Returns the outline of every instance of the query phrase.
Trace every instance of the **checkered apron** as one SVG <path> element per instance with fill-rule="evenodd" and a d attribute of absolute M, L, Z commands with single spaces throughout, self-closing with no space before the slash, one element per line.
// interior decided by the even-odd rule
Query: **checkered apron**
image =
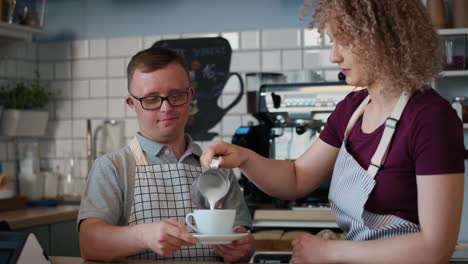
<path fill-rule="evenodd" d="M 158 222 L 165 219 L 174 219 L 181 223 L 185 223 L 185 216 L 196 208 L 192 207 L 191 192 L 191 185 L 198 177 L 202 171 L 201 167 L 178 163 L 174 164 L 152 165 L 148 165 L 138 140 L 134 138 L 129 145 L 136 161 L 136 169 L 134 195 L 129 220 L 129 225 L 143 224 L 145 223 Z M 133 259 L 137 259 L 160 260 L 160 259 L 171 260 L 204 261 L 221 261 L 221 257 L 217 256 L 209 245 L 204 245 L 198 244 L 191 247 L 183 247 L 169 256 L 161 256 L 152 251 L 149 251 L 128 257 Z"/>
<path fill-rule="evenodd" d="M 375 185 L 375 177 L 385 160 L 395 128 L 406 104 L 409 99 L 410 95 L 403 93 L 400 97 L 392 113 L 385 123 L 385 129 L 376 151 L 367 170 L 363 169 L 359 164 L 346 149 L 346 142 L 352 128 L 363 112 L 370 99 L 369 95 L 353 114 L 346 129 L 345 134 L 344 141 L 340 149 L 338 157 L 335 163 L 330 189 L 329 196 L 331 207 L 335 212 L 338 226 L 346 232 L 346 239 L 351 240 L 377 240 L 420 231 L 420 227 L 414 223 L 393 215 L 382 215 L 369 212 L 363 208 L 369 196 Z"/>

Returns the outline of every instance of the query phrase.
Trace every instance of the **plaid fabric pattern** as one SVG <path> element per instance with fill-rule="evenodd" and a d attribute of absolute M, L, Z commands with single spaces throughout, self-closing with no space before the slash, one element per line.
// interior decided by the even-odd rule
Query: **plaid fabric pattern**
<path fill-rule="evenodd" d="M 155 222 L 166 219 L 173 219 L 181 223 L 185 223 L 185 216 L 196 208 L 192 207 L 191 194 L 191 185 L 198 177 L 202 172 L 201 167 L 179 163 L 172 164 L 136 166 L 136 171 L 134 192 L 134 196 L 128 224 L 132 225 Z M 210 245 L 198 245 L 191 247 L 183 247 L 170 256 L 161 256 L 151 251 L 131 256 L 130 258 L 135 259 L 160 260 L 160 259 L 171 260 L 210 261 L 221 261 L 220 257 L 216 255 Z"/>

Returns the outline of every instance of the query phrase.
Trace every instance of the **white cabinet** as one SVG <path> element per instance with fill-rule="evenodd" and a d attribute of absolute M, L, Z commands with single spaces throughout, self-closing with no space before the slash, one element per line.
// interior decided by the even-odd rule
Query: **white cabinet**
<path fill-rule="evenodd" d="M 8 42 L 18 40 L 27 41 L 31 41 L 33 36 L 36 35 L 44 35 L 45 33 L 44 31 L 38 28 L 34 28 L 22 25 L 16 24 L 11 24 L 4 22 L 0 21 L 0 43 Z"/>

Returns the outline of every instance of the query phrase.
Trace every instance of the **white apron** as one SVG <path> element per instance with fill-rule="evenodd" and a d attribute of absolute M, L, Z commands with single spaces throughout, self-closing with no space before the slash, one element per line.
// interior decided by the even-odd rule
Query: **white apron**
<path fill-rule="evenodd" d="M 338 226 L 346 232 L 346 239 L 351 240 L 377 240 L 420 231 L 419 225 L 393 215 L 382 215 L 369 212 L 364 209 L 369 196 L 375 185 L 375 177 L 385 160 L 390 144 L 391 140 L 399 119 L 410 97 L 407 93 L 403 93 L 400 97 L 392 113 L 385 123 L 385 128 L 383 134 L 376 151 L 371 160 L 371 164 L 367 170 L 363 169 L 359 164 L 348 152 L 346 148 L 346 142 L 351 131 L 358 118 L 364 113 L 364 110 L 370 100 L 369 96 L 365 99 L 353 114 L 348 124 L 345 132 L 344 141 L 341 147 L 334 167 L 329 194 L 329 198 L 331 207 L 335 212 Z"/>
<path fill-rule="evenodd" d="M 181 223 L 185 223 L 185 216 L 196 208 L 192 207 L 191 192 L 191 185 L 198 177 L 202 171 L 202 167 L 179 163 L 173 164 L 149 165 L 138 141 L 135 137 L 129 145 L 136 162 L 136 170 L 135 179 L 134 196 L 129 218 L 129 225 L 133 225 L 154 222 L 158 222 L 165 219 L 173 219 Z M 221 257 L 217 256 L 209 245 L 204 245 L 198 244 L 191 247 L 183 247 L 172 255 L 168 256 L 161 256 L 152 251 L 147 251 L 143 253 L 131 256 L 128 258 L 139 259 L 147 259 L 152 260 L 159 259 L 201 261 L 221 261 Z"/>

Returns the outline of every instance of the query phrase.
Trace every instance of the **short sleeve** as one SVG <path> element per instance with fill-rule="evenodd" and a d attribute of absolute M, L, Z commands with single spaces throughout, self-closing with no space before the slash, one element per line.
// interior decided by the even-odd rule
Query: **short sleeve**
<path fill-rule="evenodd" d="M 412 143 L 414 142 L 412 146 L 415 162 L 416 175 L 428 175 L 454 173 L 464 173 L 464 155 L 463 128 L 462 123 L 454 111 L 447 102 L 432 104 L 430 107 L 426 107 L 420 112 L 415 120 L 415 126 Z"/>
<path fill-rule="evenodd" d="M 319 138 L 326 143 L 337 148 L 340 148 L 344 138 L 344 133 L 349 120 L 356 109 L 362 101 L 368 94 L 366 90 L 360 90 L 351 92 L 340 102 L 336 106 L 334 111 L 329 116 L 322 132 L 320 133 Z"/>
<path fill-rule="evenodd" d="M 117 168 L 111 160 L 107 156 L 102 156 L 96 160 L 90 172 L 84 187 L 80 208 L 77 220 L 78 228 L 81 221 L 87 218 L 98 218 L 109 224 L 117 225 L 121 216 L 123 209 L 123 194 L 124 192 L 121 188 L 118 181 L 118 172 Z"/>

